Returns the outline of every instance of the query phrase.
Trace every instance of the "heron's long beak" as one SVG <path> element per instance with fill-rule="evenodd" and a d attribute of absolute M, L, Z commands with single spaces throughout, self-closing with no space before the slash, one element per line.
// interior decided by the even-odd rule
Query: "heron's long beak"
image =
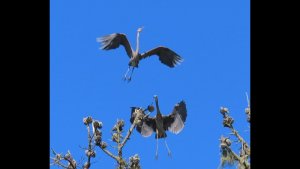
<path fill-rule="evenodd" d="M 144 117 L 145 118 L 147 118 L 151 113 L 152 112 L 148 112 Z"/>

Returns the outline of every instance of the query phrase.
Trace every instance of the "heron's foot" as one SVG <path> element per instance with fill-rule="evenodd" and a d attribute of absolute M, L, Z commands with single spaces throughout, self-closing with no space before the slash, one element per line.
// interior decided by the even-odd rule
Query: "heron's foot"
<path fill-rule="evenodd" d="M 171 159 L 172 157 L 171 151 L 168 151 L 168 155 Z"/>
<path fill-rule="evenodd" d="M 155 157 L 156 160 L 158 160 L 158 154 L 156 154 Z"/>
<path fill-rule="evenodd" d="M 131 81 L 131 77 L 124 76 L 122 79 L 125 81 L 130 82 Z"/>

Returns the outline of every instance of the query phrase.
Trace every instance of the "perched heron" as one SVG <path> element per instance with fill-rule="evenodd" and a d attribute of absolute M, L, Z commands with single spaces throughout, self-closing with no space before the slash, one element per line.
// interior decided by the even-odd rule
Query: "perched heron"
<path fill-rule="evenodd" d="M 183 101 L 180 102 L 175 105 L 172 112 L 169 115 L 165 116 L 161 114 L 158 103 L 158 97 L 155 95 L 154 97 L 156 105 L 156 109 L 157 113 L 155 117 L 148 117 L 148 116 L 144 114 L 146 116 L 143 120 L 141 124 L 138 124 L 136 128 L 137 130 L 142 136 L 147 137 L 151 136 L 152 133 L 155 132 L 156 144 L 156 154 L 155 156 L 157 160 L 158 156 L 158 139 L 163 138 L 167 149 L 168 151 L 168 155 L 171 156 L 171 152 L 168 146 L 165 138 L 167 137 L 166 131 L 168 130 L 173 133 L 177 134 L 181 132 L 184 127 L 184 124 L 186 120 L 187 115 L 187 111 L 185 102 Z M 138 108 L 133 106 L 131 114 L 131 123 L 133 123 L 132 119 L 134 119 L 134 110 Z"/>
<path fill-rule="evenodd" d="M 124 79 L 124 80 L 128 80 L 128 83 L 130 81 L 134 70 L 134 68 L 138 68 L 139 61 L 145 58 L 155 55 L 157 55 L 162 63 L 172 68 L 177 64 L 181 63 L 182 62 L 182 58 L 176 53 L 170 49 L 166 47 L 160 46 L 141 54 L 139 52 L 139 35 L 143 28 L 138 28 L 137 33 L 136 48 L 135 52 L 132 48 L 125 34 L 120 33 L 116 33 L 97 38 L 97 42 L 100 42 L 102 45 L 101 49 L 106 50 L 115 49 L 119 47 L 121 45 L 123 45 L 130 60 L 128 64 L 129 65 L 128 69 L 125 74 Z M 129 77 L 127 76 L 130 70 L 131 68 L 131 73 Z"/>

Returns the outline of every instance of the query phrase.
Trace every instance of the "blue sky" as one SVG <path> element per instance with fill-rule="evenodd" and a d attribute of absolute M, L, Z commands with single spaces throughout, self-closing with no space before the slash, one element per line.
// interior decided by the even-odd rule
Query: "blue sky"
<path fill-rule="evenodd" d="M 171 168 L 175 169 L 188 168 L 217 168 L 219 164 L 219 139 L 222 134 L 227 136 L 230 131 L 222 126 L 222 117 L 219 110 L 222 105 L 228 107 L 235 121 L 235 126 L 243 137 L 249 141 L 249 128 L 244 110 L 247 105 L 245 92 L 250 93 L 250 1 L 230 0 L 199 0 L 189 1 L 153 0 L 149 1 L 141 0 L 113 0 L 109 1 L 91 0 L 87 1 L 79 0 L 50 0 L 50 146 L 59 152 L 65 152 L 69 149 L 77 160 L 85 157 L 84 152 L 79 146 L 83 147 L 87 146 L 87 134 L 86 129 L 82 122 L 83 117 L 90 116 L 103 122 L 103 140 L 110 143 L 111 135 L 110 131 L 117 119 L 125 119 L 125 130 L 130 127 L 130 106 L 140 106 L 145 107 L 153 102 L 153 95 L 158 95 L 161 110 L 163 114 L 169 114 L 172 110 L 174 105 L 183 99 L 186 103 L 188 112 L 185 128 L 177 135 L 168 132 L 167 142 L 172 152 L 173 157 L 169 158 L 162 139 L 159 143 L 159 159 L 155 160 L 155 147 L 156 141 L 153 134 L 150 138 L 144 138 L 135 131 L 124 148 L 124 156 L 128 158 L 136 153 L 140 155 L 142 168 L 147 169 L 155 168 L 160 169 Z M 140 39 L 140 51 L 144 52 L 160 45 L 169 47 L 184 58 L 184 63 L 172 69 L 160 63 L 157 57 L 151 57 L 140 62 L 139 68 L 135 71 L 131 83 L 125 83 L 122 78 L 128 67 L 128 58 L 123 47 L 108 51 L 99 50 L 100 45 L 96 41 L 97 37 L 117 32 L 126 34 L 131 44 L 135 49 L 136 37 L 136 31 L 140 26 L 144 26 Z M 115 168 L 115 161 L 104 154 L 101 150 L 96 148 L 97 157 L 92 160 L 92 168 Z"/>

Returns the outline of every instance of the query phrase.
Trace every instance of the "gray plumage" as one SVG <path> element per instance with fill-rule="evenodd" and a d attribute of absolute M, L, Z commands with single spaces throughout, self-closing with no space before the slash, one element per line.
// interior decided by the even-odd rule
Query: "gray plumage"
<path fill-rule="evenodd" d="M 175 67 L 175 66 L 183 61 L 183 59 L 176 53 L 170 49 L 166 47 L 160 46 L 150 50 L 141 54 L 139 52 L 139 35 L 143 28 L 139 28 L 137 31 L 137 37 L 136 50 L 133 50 L 125 34 L 120 33 L 116 33 L 97 38 L 97 42 L 101 42 L 101 49 L 105 50 L 109 50 L 118 48 L 121 44 L 123 46 L 127 54 L 130 59 L 128 64 L 129 66 L 128 70 L 125 75 L 125 80 L 131 80 L 131 76 L 132 75 L 133 71 L 133 69 L 138 67 L 140 60 L 147 58 L 151 56 L 158 56 L 160 62 L 171 68 Z M 132 68 L 132 71 L 130 76 L 128 78 L 127 76 L 127 72 L 128 74 L 130 68 Z"/>

